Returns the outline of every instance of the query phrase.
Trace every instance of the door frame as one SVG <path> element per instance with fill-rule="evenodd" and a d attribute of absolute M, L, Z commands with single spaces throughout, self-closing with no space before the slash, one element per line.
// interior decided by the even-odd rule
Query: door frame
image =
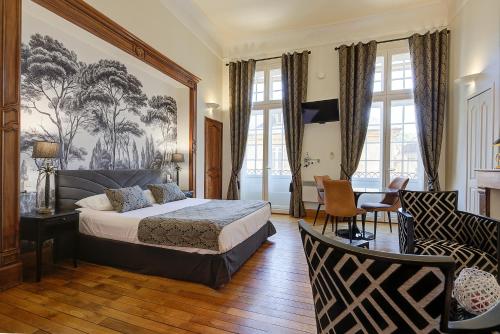
<path fill-rule="evenodd" d="M 220 124 L 221 130 L 221 151 L 220 162 L 221 170 L 220 189 L 221 197 L 223 197 L 222 179 L 223 173 L 223 134 L 224 127 L 223 126 L 223 122 L 220 121 L 209 117 L 205 116 L 204 127 L 204 141 L 205 139 L 204 146 L 204 197 L 206 198 L 207 194 L 207 190 L 205 182 L 206 182 L 207 165 L 206 161 L 207 157 L 206 153 L 207 137 L 207 123 L 216 123 Z"/>

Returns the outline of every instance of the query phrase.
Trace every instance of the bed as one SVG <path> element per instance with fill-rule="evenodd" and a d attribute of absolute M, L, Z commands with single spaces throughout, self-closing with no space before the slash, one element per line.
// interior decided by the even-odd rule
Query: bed
<path fill-rule="evenodd" d="M 181 212 L 185 208 L 198 207 L 210 201 L 205 199 L 189 198 L 187 199 L 121 213 L 113 211 L 99 211 L 87 208 L 79 208 L 80 218 L 79 258 L 89 262 L 116 267 L 139 273 L 154 275 L 200 283 L 216 288 L 223 286 L 230 281 L 231 277 L 243 264 L 268 238 L 276 232 L 270 220 L 271 211 L 269 204 L 260 208 L 224 227 L 220 232 L 217 249 L 209 249 L 194 247 L 181 247 L 158 245 L 141 242 L 138 237 L 138 225 L 143 218 L 165 213 Z M 144 189 L 149 184 L 163 182 L 160 170 L 62 170 L 56 172 L 56 210 L 77 210 L 76 202 L 83 198 L 103 193 L 105 188 L 121 188 L 137 185 Z"/>

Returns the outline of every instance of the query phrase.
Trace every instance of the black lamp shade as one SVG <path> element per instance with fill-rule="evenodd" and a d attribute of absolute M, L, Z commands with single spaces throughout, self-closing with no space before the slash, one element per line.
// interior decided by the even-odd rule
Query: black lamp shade
<path fill-rule="evenodd" d="M 500 138 L 499 138 L 492 144 L 495 146 L 500 146 Z"/>
<path fill-rule="evenodd" d="M 60 147 L 59 143 L 55 142 L 35 141 L 33 145 L 33 149 L 32 156 L 34 158 L 57 158 L 59 155 Z"/>
<path fill-rule="evenodd" d="M 171 161 L 177 163 L 185 162 L 184 161 L 184 154 L 180 153 L 174 153 L 173 152 Z"/>

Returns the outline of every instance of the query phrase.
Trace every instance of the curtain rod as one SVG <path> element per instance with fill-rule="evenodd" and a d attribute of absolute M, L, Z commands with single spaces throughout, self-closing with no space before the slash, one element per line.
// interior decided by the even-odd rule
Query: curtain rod
<path fill-rule="evenodd" d="M 274 56 L 276 57 L 272 57 L 257 59 L 255 60 L 256 62 L 268 60 L 277 59 L 281 58 L 281 56 Z M 229 66 L 229 63 L 224 64 L 227 66 Z M 308 54 L 311 54 L 311 51 L 308 51 Z"/>
<path fill-rule="evenodd" d="M 387 40 L 380 41 L 376 41 L 377 44 L 380 44 L 392 42 L 406 40 L 410 38 L 412 36 L 408 36 L 408 37 L 399 38 Z M 340 45 L 339 47 L 335 47 L 335 50 L 339 50 L 340 49 Z M 446 30 L 447 33 L 449 33 L 449 30 Z"/>

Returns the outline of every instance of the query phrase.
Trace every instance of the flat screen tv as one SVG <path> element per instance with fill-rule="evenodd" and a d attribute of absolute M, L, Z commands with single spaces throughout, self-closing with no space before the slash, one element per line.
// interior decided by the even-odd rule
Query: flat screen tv
<path fill-rule="evenodd" d="M 332 99 L 326 100 L 308 102 L 301 103 L 303 120 L 304 124 L 317 123 L 323 123 L 330 122 L 339 121 L 338 99 Z"/>

